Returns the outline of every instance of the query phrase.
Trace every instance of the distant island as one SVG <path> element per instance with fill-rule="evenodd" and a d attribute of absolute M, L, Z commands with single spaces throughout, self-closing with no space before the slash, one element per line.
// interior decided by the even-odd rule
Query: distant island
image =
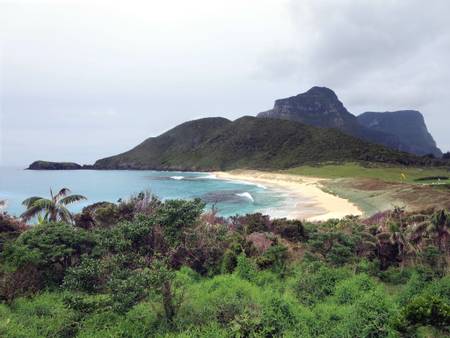
<path fill-rule="evenodd" d="M 82 165 L 72 162 L 55 162 L 38 160 L 34 162 L 29 165 L 28 170 L 74 170 L 87 169 L 91 169 L 94 167 L 90 165 Z"/>

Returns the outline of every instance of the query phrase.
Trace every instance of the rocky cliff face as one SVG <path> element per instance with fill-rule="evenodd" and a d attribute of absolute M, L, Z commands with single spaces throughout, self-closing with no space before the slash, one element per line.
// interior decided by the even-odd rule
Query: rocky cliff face
<path fill-rule="evenodd" d="M 374 143 L 380 144 L 393 149 L 404 151 L 419 155 L 431 153 L 439 157 L 441 153 L 427 129 L 422 115 L 418 112 L 407 111 L 387 113 L 382 117 L 383 113 L 365 113 L 358 118 L 349 112 L 331 89 L 324 87 L 314 87 L 306 92 L 292 97 L 276 100 L 273 109 L 257 114 L 261 118 L 275 118 L 300 122 L 317 127 L 338 129 L 349 135 Z"/>
<path fill-rule="evenodd" d="M 258 114 L 258 117 L 271 118 L 276 118 L 301 122 L 313 126 L 328 128 L 336 128 L 342 130 L 350 130 L 357 126 L 357 120 L 344 106 L 332 90 L 324 87 L 314 87 L 306 92 L 289 98 L 281 99 L 275 101 L 274 108 L 268 111 Z"/>
<path fill-rule="evenodd" d="M 362 114 L 357 117 L 358 122 L 362 125 L 370 129 L 396 135 L 402 140 L 402 143 L 407 144 L 408 147 L 402 150 L 421 155 L 432 154 L 438 157 L 442 156 L 442 152 L 436 145 L 436 143 L 432 136 L 428 131 L 423 117 L 420 112 L 413 110 L 402 110 L 404 111 L 384 112 L 367 112 Z"/>

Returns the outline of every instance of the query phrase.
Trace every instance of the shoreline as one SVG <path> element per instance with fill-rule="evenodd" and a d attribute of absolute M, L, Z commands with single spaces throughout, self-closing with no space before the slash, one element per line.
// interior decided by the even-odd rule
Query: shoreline
<path fill-rule="evenodd" d="M 323 221 L 332 218 L 342 218 L 348 215 L 362 215 L 363 213 L 361 209 L 353 203 L 348 200 L 326 192 L 321 187 L 321 182 L 327 179 L 280 173 L 266 172 L 254 170 L 235 170 L 228 172 L 212 172 L 219 179 L 238 181 L 244 181 L 265 186 L 273 190 L 278 190 L 281 194 L 285 194 L 290 203 L 273 211 L 268 211 L 269 216 L 282 217 L 312 221 Z"/>

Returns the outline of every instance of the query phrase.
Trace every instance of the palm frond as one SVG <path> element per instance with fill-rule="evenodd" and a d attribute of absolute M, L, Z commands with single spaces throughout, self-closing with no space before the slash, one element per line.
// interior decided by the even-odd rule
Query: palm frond
<path fill-rule="evenodd" d="M 29 220 L 37 215 L 41 213 L 42 209 L 38 207 L 34 206 L 29 208 L 23 213 L 22 213 L 20 217 L 24 219 L 25 221 Z"/>
<path fill-rule="evenodd" d="M 37 207 L 41 209 L 39 210 L 50 210 L 55 208 L 55 205 L 53 201 L 48 199 L 41 198 L 37 200 L 30 206 L 33 207 Z"/>
<path fill-rule="evenodd" d="M 71 192 L 70 189 L 66 188 L 62 188 L 55 196 L 56 201 L 57 200 L 62 198 L 66 196 Z"/>
<path fill-rule="evenodd" d="M 60 220 L 65 222 L 69 223 L 72 221 L 73 217 L 71 213 L 70 213 L 68 209 L 62 206 L 60 206 L 57 212 Z"/>
<path fill-rule="evenodd" d="M 42 199 L 42 197 L 34 196 L 29 198 L 28 198 L 23 201 L 22 204 L 23 205 L 27 207 L 28 208 L 30 208 L 36 200 Z"/>
<path fill-rule="evenodd" d="M 85 200 L 87 199 L 85 196 L 81 195 L 70 195 L 63 198 L 58 202 L 63 205 L 67 205 L 81 200 Z"/>

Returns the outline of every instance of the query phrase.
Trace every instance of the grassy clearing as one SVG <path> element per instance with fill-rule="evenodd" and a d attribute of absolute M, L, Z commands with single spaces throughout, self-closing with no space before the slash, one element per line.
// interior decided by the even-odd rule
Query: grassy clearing
<path fill-rule="evenodd" d="M 324 190 L 351 201 L 360 207 L 364 214 L 368 216 L 380 211 L 391 209 L 395 206 L 402 206 L 412 212 L 434 207 L 439 208 L 450 208 L 450 180 L 444 177 L 450 177 L 450 172 L 448 168 L 428 168 L 372 165 L 374 166 L 363 166 L 357 163 L 346 163 L 344 164 L 330 164 L 319 166 L 303 166 L 287 170 L 285 173 L 326 178 L 331 179 L 323 184 Z"/>
<path fill-rule="evenodd" d="M 366 167 L 356 163 L 346 163 L 344 164 L 334 164 L 318 166 L 301 166 L 287 170 L 286 173 L 300 175 L 330 178 L 368 178 L 377 179 L 388 182 L 419 184 L 430 184 L 437 183 L 438 180 L 415 181 L 418 179 L 426 177 L 435 177 L 437 176 L 450 177 L 450 173 L 449 168 L 428 168 L 410 167 L 388 166 L 376 166 Z M 450 180 L 440 179 L 439 184 L 450 184 Z"/>

